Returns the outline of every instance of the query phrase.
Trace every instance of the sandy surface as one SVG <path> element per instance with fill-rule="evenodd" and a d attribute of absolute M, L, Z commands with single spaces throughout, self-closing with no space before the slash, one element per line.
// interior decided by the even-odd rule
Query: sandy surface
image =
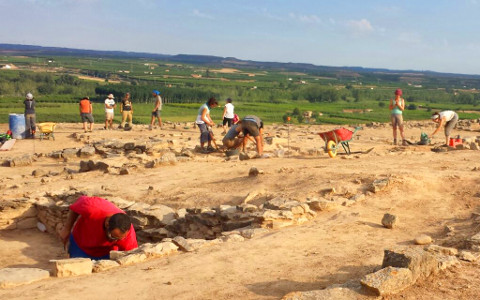
<path fill-rule="evenodd" d="M 412 240 L 421 233 L 429 234 L 440 244 L 446 242 L 444 227 L 453 224 L 466 234 L 475 234 L 478 229 L 471 219 L 472 212 L 478 212 L 480 173 L 480 151 L 463 150 L 435 154 L 429 146 L 396 147 L 391 145 L 391 127 L 364 128 L 351 143 L 352 152 L 375 148 L 367 154 L 340 155 L 333 160 L 323 153 L 315 156 L 307 155 L 307 149 L 322 149 L 324 143 L 314 132 L 333 130 L 333 126 L 291 127 L 290 146 L 301 150 L 290 157 L 233 161 L 225 161 L 220 153 L 209 155 L 198 154 L 194 160 L 154 169 L 139 168 L 131 174 L 123 176 L 97 172 L 79 173 L 72 179 L 52 175 L 46 183 L 30 175 L 34 169 L 59 172 L 65 167 L 78 170 L 79 159 L 66 162 L 43 157 L 31 166 L 18 168 L 0 167 L 1 199 L 10 199 L 73 187 L 106 198 L 114 196 L 146 203 L 161 203 L 175 208 L 216 206 L 222 204 L 240 204 L 250 191 L 259 193 L 252 203 L 259 204 L 278 195 L 301 201 L 309 197 L 320 196 L 323 189 L 334 187 L 338 195 L 362 193 L 375 178 L 390 178 L 391 184 L 387 189 L 375 194 L 370 193 L 362 203 L 328 212 L 320 212 L 316 218 L 302 225 L 274 230 L 265 235 L 241 242 L 225 243 L 191 253 L 183 253 L 89 276 L 63 279 L 51 279 L 26 286 L 0 291 L 0 299 L 63 299 L 73 297 L 79 299 L 278 299 L 290 292 L 312 290 L 358 278 L 378 268 L 382 261 L 384 248 L 413 244 Z M 403 292 L 401 296 L 410 299 L 471 299 L 480 283 L 476 264 L 463 264 L 458 267 Z M 58 256 L 62 246 L 55 238 L 45 237 L 46 251 L 33 258 L 29 253 L 38 247 L 43 234 L 28 232 L 0 232 L 0 255 L 10 258 L 0 260 L 0 267 L 24 265 L 45 266 L 45 262 Z M 130 140 L 155 137 L 174 141 L 174 149 L 193 148 L 198 142 L 198 129 L 183 129 L 184 125 L 150 131 L 139 125 L 129 132 L 96 130 L 89 135 L 89 141 L 111 138 Z M 84 143 L 73 138 L 72 133 L 81 133 L 81 124 L 58 124 L 56 131 L 56 140 L 20 140 L 10 152 L 0 153 L 0 160 L 25 154 L 44 153 L 71 147 L 81 147 Z M 429 122 L 406 129 L 408 140 L 417 141 L 422 131 L 429 133 L 434 129 Z M 381 219 L 386 212 L 396 214 L 400 220 L 399 226 L 392 230 L 381 227 Z M 267 125 L 266 132 L 287 138 L 287 127 Z M 264 171 L 258 178 L 247 177 L 252 165 Z M 462 136 L 474 136 L 480 133 L 455 131 Z M 268 146 L 265 153 L 273 153 L 275 146 Z M 433 142 L 444 142 L 442 135 Z M 215 129 L 219 140 L 221 129 Z M 4 123 L 0 131 L 7 130 Z"/>

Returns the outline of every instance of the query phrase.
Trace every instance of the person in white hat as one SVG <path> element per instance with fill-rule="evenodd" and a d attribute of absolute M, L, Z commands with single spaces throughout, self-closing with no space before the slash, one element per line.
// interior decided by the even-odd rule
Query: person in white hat
<path fill-rule="evenodd" d="M 34 98 L 32 94 L 31 93 L 27 93 L 24 101 L 25 109 L 24 114 L 25 116 L 26 138 L 33 138 L 35 137 L 36 127 L 36 118 L 35 107 L 36 103 Z"/>
<path fill-rule="evenodd" d="M 114 100 L 114 96 L 113 94 L 109 94 L 107 98 L 105 100 L 105 129 L 112 129 L 113 124 L 114 112 L 115 107 L 116 109 L 116 104 Z"/>
<path fill-rule="evenodd" d="M 430 136 L 432 139 L 435 134 L 441 130 L 443 124 L 445 127 L 444 131 L 445 137 L 445 144 L 448 145 L 449 143 L 450 135 L 452 130 L 456 125 L 459 119 L 458 115 L 456 112 L 449 110 L 444 110 L 446 111 L 436 112 L 433 113 L 431 118 L 433 122 L 437 123 L 437 127 L 434 131 Z"/>

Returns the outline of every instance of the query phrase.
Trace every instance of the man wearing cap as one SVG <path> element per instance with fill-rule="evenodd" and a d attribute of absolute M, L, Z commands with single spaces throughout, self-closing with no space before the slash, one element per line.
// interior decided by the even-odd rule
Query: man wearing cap
<path fill-rule="evenodd" d="M 113 125 L 114 111 L 115 106 L 116 108 L 116 103 L 115 103 L 113 94 L 109 94 L 107 98 L 106 100 L 105 98 L 105 129 L 112 129 Z"/>
<path fill-rule="evenodd" d="M 153 90 L 152 94 L 155 100 L 155 106 L 153 110 L 152 111 L 151 122 L 149 128 L 151 131 L 155 123 L 155 120 L 157 117 L 159 125 L 160 129 L 162 126 L 161 114 L 162 106 L 162 99 L 160 95 L 160 91 L 156 90 Z"/>
<path fill-rule="evenodd" d="M 393 130 L 393 136 L 394 140 L 392 144 L 397 145 L 397 127 L 399 128 L 402 141 L 402 145 L 404 146 L 408 145 L 405 139 L 403 121 L 403 116 L 402 114 L 404 110 L 405 106 L 405 102 L 402 97 L 402 90 L 398 88 L 395 92 L 395 99 L 390 99 L 390 103 L 389 108 L 391 112 L 391 119 Z"/>
<path fill-rule="evenodd" d="M 130 217 L 110 202 L 102 198 L 98 197 L 80 196 L 77 201 L 69 206 L 69 211 L 64 226 L 59 234 L 65 245 L 68 245 L 68 251 L 71 258 L 80 257 L 95 259 L 108 259 L 111 250 L 126 251 L 134 249 L 138 247 L 136 236 Z"/>
<path fill-rule="evenodd" d="M 432 114 L 432 121 L 438 124 L 437 127 L 430 137 L 432 137 L 441 129 L 442 125 L 446 125 L 444 131 L 446 139 L 446 143 L 444 144 L 448 145 L 449 143 L 450 135 L 451 131 L 455 126 L 457 123 L 459 118 L 457 113 L 453 111 L 449 110 L 445 110 L 447 111 L 436 112 Z"/>
<path fill-rule="evenodd" d="M 81 119 L 83 123 L 83 127 L 85 134 L 87 131 L 87 122 L 89 122 L 89 131 L 92 132 L 93 128 L 94 119 L 93 118 L 92 111 L 93 113 L 92 105 L 89 99 L 89 97 L 85 97 L 80 100 L 79 107 Z"/>
<path fill-rule="evenodd" d="M 25 117 L 26 137 L 29 138 L 33 138 L 35 137 L 36 127 L 36 118 L 35 107 L 36 103 L 34 98 L 32 94 L 31 93 L 27 93 L 24 101 L 25 109 L 24 113 Z"/>

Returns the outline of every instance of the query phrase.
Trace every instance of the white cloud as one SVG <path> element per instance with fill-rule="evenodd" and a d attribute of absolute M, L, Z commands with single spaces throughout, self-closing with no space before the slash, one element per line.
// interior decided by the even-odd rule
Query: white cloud
<path fill-rule="evenodd" d="M 215 19 L 212 16 L 201 12 L 197 9 L 194 9 L 192 13 L 194 17 L 195 16 L 200 18 L 211 19 Z"/>
<path fill-rule="evenodd" d="M 366 34 L 370 33 L 374 31 L 374 27 L 371 24 L 367 19 L 363 19 L 359 20 L 351 20 L 347 22 L 347 27 L 351 30 L 356 34 Z"/>
<path fill-rule="evenodd" d="M 301 15 L 293 13 L 290 13 L 289 16 L 290 18 L 303 23 L 314 23 L 318 24 L 322 23 L 322 22 L 321 18 L 316 15 Z"/>

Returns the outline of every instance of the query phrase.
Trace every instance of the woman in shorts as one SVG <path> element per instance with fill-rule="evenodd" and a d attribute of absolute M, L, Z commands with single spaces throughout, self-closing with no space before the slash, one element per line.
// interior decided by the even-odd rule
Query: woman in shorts
<path fill-rule="evenodd" d="M 390 103 L 389 108 L 391 112 L 391 119 L 393 130 L 393 144 L 397 146 L 397 127 L 399 128 L 403 146 L 407 145 L 405 138 L 403 122 L 403 113 L 405 106 L 405 102 L 402 97 L 402 90 L 398 88 L 395 92 L 395 99 L 390 99 Z"/>

